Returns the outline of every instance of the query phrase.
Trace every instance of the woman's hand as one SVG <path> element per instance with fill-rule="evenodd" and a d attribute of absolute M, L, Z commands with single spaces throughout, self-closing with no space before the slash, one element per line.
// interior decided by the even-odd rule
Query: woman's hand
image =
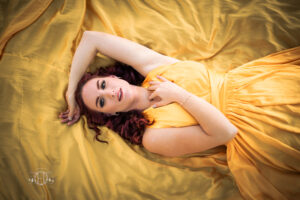
<path fill-rule="evenodd" d="M 161 100 L 152 107 L 158 107 L 166 105 L 177 101 L 180 97 L 181 96 L 185 95 L 187 92 L 186 90 L 174 83 L 161 76 L 157 76 L 157 78 L 161 80 L 162 82 L 155 81 L 151 81 L 149 82 L 150 86 L 149 85 L 148 90 L 153 91 L 151 95 L 149 96 L 149 100 L 153 99 L 156 97 L 160 97 Z"/>
<path fill-rule="evenodd" d="M 60 121 L 63 123 L 67 123 L 67 125 L 71 125 L 75 123 L 79 120 L 80 116 L 80 110 L 77 104 L 74 96 L 72 95 L 69 96 L 67 91 L 66 95 L 66 99 L 68 104 L 68 108 L 67 111 L 60 113 L 59 117 L 63 120 Z"/>

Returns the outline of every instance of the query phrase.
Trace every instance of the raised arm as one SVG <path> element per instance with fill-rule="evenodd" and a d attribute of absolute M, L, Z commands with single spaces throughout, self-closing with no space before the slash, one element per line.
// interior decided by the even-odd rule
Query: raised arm
<path fill-rule="evenodd" d="M 85 31 L 79 44 L 77 48 L 72 61 L 68 88 L 66 97 L 68 102 L 69 111 L 68 111 L 61 115 L 63 122 L 67 122 L 70 124 L 74 123 L 78 118 L 78 113 L 76 113 L 76 106 L 75 97 L 74 97 L 77 85 L 82 76 L 86 72 L 87 68 L 97 53 L 98 52 L 126 64 L 131 66 L 136 69 L 139 73 L 145 76 L 152 70 L 156 67 L 162 65 L 171 64 L 179 61 L 179 60 L 160 54 L 146 47 L 139 44 L 123 38 L 109 34 L 101 32 L 89 31 Z M 68 119 L 71 120 L 75 114 L 77 114 L 75 119 L 68 122 Z M 68 114 L 67 119 L 65 119 L 66 113 Z"/>
<path fill-rule="evenodd" d="M 75 53 L 72 63 L 69 82 L 69 86 L 68 90 L 71 94 L 75 92 L 77 84 L 91 62 L 95 56 L 97 52 L 131 66 L 137 70 L 141 74 L 145 76 L 152 70 L 156 67 L 161 65 L 170 64 L 180 61 L 177 59 L 163 55 L 137 43 L 131 41 L 124 38 L 101 32 L 91 31 L 85 31 L 83 35 L 79 45 Z"/>
<path fill-rule="evenodd" d="M 121 62 L 131 66 L 137 70 L 141 75 L 146 76 L 151 70 L 160 65 L 169 64 L 180 61 L 177 59 L 163 55 L 144 46 L 124 38 L 109 34 L 108 33 L 91 31 L 86 31 L 85 34 L 89 37 L 97 51 L 104 55 L 105 55 Z"/>

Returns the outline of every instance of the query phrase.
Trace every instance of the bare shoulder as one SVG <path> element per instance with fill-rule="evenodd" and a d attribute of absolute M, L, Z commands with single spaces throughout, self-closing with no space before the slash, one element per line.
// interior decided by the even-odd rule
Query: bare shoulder
<path fill-rule="evenodd" d="M 147 128 L 144 134 L 142 142 L 144 147 L 151 152 L 160 154 L 166 156 L 178 156 L 190 153 L 194 153 L 203 151 L 214 147 L 220 145 L 224 144 L 222 140 L 219 140 L 211 136 L 207 135 L 205 131 L 198 125 L 191 126 L 176 128 Z"/>

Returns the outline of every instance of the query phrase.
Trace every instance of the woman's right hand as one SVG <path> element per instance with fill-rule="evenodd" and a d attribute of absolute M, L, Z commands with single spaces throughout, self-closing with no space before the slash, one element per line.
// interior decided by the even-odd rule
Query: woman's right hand
<path fill-rule="evenodd" d="M 67 123 L 67 125 L 71 125 L 75 123 L 79 120 L 80 116 L 80 110 L 78 105 L 77 104 L 74 96 L 69 96 L 67 91 L 66 95 L 66 99 L 68 104 L 68 109 L 64 112 L 60 113 L 59 117 L 63 120 L 60 121 L 63 123 Z"/>

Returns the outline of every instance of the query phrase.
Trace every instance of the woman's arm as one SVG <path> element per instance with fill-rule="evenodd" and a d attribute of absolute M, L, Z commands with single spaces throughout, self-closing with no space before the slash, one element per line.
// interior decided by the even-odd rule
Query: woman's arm
<path fill-rule="evenodd" d="M 152 152 L 163 152 L 165 156 L 169 153 L 178 154 L 188 151 L 196 150 L 201 151 L 220 145 L 227 143 L 230 140 L 237 134 L 237 128 L 215 107 L 201 98 L 189 92 L 168 80 L 163 77 L 157 76 L 162 82 L 152 81 L 154 82 L 149 82 L 150 84 L 149 90 L 153 91 L 149 98 L 151 99 L 157 96 L 162 100 L 155 105 L 158 107 L 174 102 L 178 103 L 197 120 L 199 124 L 198 128 L 191 128 L 188 130 L 185 128 L 178 129 L 178 128 L 159 129 L 151 128 L 147 130 L 146 129 L 144 142 L 149 149 L 152 149 Z M 169 149 L 162 145 L 164 140 L 167 143 L 172 141 L 168 147 Z M 160 134 L 164 132 L 169 132 L 169 134 L 163 135 Z M 177 148 L 181 145 L 182 149 Z M 192 146 L 186 146 L 190 144 Z M 202 132 L 199 127 L 201 127 Z M 183 148 L 188 148 L 188 150 Z"/>
<path fill-rule="evenodd" d="M 165 156 L 181 156 L 187 154 L 201 152 L 215 147 L 221 145 L 225 144 L 225 139 L 230 140 L 230 138 L 223 138 L 222 140 L 218 140 L 213 137 L 207 135 L 203 129 L 198 125 L 194 125 L 196 126 L 191 126 L 175 128 L 147 128 L 143 136 L 142 143 L 144 147 L 150 152 L 159 154 Z"/>
<path fill-rule="evenodd" d="M 237 132 L 237 128 L 225 117 L 223 113 L 219 111 L 219 110 L 202 98 L 195 95 L 185 90 L 180 94 L 175 97 L 175 101 L 180 104 L 186 110 L 196 119 L 207 135 L 214 137 L 216 140 L 220 141 L 227 142 L 235 136 Z"/>
<path fill-rule="evenodd" d="M 102 32 L 90 31 L 85 31 L 85 33 L 91 40 L 95 48 L 102 54 L 112 58 L 126 64 L 132 66 L 136 70 L 142 75 L 145 76 L 152 70 L 156 67 L 160 65 L 171 64 L 180 60 L 163 55 L 144 46 L 137 43 L 121 37 Z"/>
<path fill-rule="evenodd" d="M 72 62 L 70 75 L 69 82 L 69 86 L 68 90 L 70 94 L 74 94 L 77 84 L 89 65 L 96 54 L 98 52 L 126 64 L 131 66 L 137 70 L 141 74 L 145 76 L 152 70 L 156 67 L 163 65 L 170 64 L 180 61 L 178 60 L 158 53 L 146 47 L 139 44 L 123 38 L 102 32 L 90 31 L 85 31 L 83 35 L 79 45 L 76 51 Z"/>
<path fill-rule="evenodd" d="M 207 134 L 216 138 L 217 139 L 228 138 L 227 136 L 235 135 L 238 129 L 216 108 L 211 104 L 206 101 L 202 98 L 195 95 L 189 92 L 183 88 L 161 76 L 156 77 L 163 82 L 154 81 L 150 81 L 149 84 L 148 90 L 153 91 L 149 98 L 150 100 L 158 96 L 161 100 L 153 106 L 161 106 L 166 105 L 173 102 L 177 102 L 197 120 L 199 124 L 204 130 Z"/>
<path fill-rule="evenodd" d="M 157 67 L 161 65 L 165 65 L 174 63 L 179 61 L 179 60 L 160 54 L 152 50 L 141 45 L 126 39 L 116 36 L 101 32 L 89 31 L 85 31 L 73 57 L 70 73 L 69 79 L 69 83 L 67 92 L 66 96 L 68 103 L 68 110 L 64 113 L 61 114 L 62 122 L 68 122 L 68 124 L 73 124 L 78 120 L 79 116 L 79 112 L 78 107 L 75 100 L 75 93 L 78 83 L 85 72 L 86 72 L 87 68 L 97 53 L 98 52 L 131 66 L 137 70 L 141 74 L 145 76 L 152 70 Z"/>
<path fill-rule="evenodd" d="M 72 61 L 69 79 L 68 92 L 68 96 L 70 97 L 74 97 L 77 86 L 78 83 L 85 72 L 86 72 L 87 68 L 95 56 L 97 52 L 96 48 L 95 47 L 91 38 L 84 32 L 80 42 L 76 50 Z"/>
<path fill-rule="evenodd" d="M 207 102 L 203 99 L 187 92 L 176 97 L 178 103 L 182 104 L 183 107 L 198 121 L 199 125 L 176 128 L 147 128 L 143 136 L 142 144 L 148 151 L 162 155 L 171 157 L 176 156 L 181 156 L 187 154 L 201 152 L 227 143 L 234 138 L 238 131 L 236 127 L 232 124 L 229 121 L 223 114 L 212 105 Z"/>

